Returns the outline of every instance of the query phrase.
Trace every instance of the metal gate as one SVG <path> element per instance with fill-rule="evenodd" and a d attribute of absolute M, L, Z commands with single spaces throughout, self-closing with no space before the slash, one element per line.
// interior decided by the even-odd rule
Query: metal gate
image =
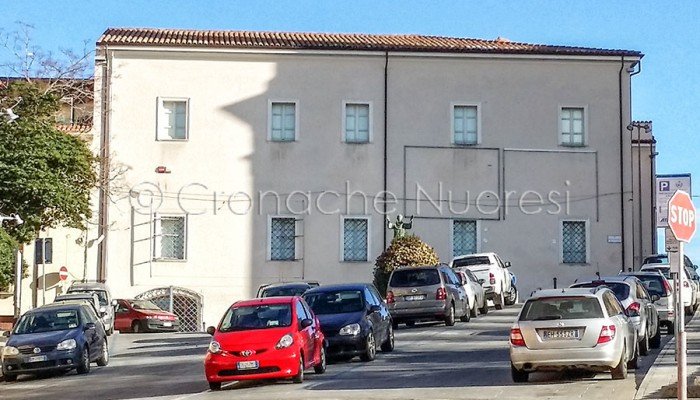
<path fill-rule="evenodd" d="M 180 323 L 180 331 L 185 332 L 197 332 L 202 330 L 202 296 L 194 291 L 184 288 L 171 286 L 153 289 L 138 295 L 134 298 L 142 300 L 150 300 L 161 308 L 170 311 L 179 317 Z"/>

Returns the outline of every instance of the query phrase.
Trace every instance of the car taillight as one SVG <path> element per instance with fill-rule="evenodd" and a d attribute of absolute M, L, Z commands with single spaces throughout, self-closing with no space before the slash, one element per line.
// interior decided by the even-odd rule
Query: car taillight
<path fill-rule="evenodd" d="M 391 304 L 395 302 L 395 300 L 394 295 L 392 291 L 388 291 L 386 295 L 386 300 L 387 304 Z"/>
<path fill-rule="evenodd" d="M 436 300 L 445 300 L 447 296 L 446 297 L 446 292 L 445 288 L 441 287 L 437 289 L 436 296 Z"/>
<path fill-rule="evenodd" d="M 627 307 L 628 316 L 639 316 L 640 314 L 640 309 L 641 305 L 637 302 L 634 302 Z"/>
<path fill-rule="evenodd" d="M 495 275 L 493 273 L 489 273 L 489 280 L 491 285 L 494 285 L 496 283 L 495 279 Z"/>
<path fill-rule="evenodd" d="M 520 329 L 518 328 L 512 328 L 510 332 L 510 343 L 514 346 L 524 346 L 526 345 Z"/>
<path fill-rule="evenodd" d="M 603 326 L 600 333 L 597 343 L 598 344 L 606 343 L 612 341 L 615 337 L 616 332 L 616 328 L 613 324 L 608 326 Z"/>
<path fill-rule="evenodd" d="M 673 293 L 673 290 L 670 284 L 667 280 L 664 279 L 663 281 L 664 287 L 668 295 L 668 293 Z"/>

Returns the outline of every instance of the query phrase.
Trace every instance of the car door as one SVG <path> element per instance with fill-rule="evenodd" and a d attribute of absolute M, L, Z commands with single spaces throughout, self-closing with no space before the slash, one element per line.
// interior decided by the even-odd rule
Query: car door
<path fill-rule="evenodd" d="M 389 310 L 381 296 L 378 291 L 373 284 L 368 287 L 372 296 L 376 303 L 380 308 L 380 314 L 383 325 L 382 329 L 388 336 L 390 326 L 392 325 L 391 316 Z"/>
<path fill-rule="evenodd" d="M 609 291 L 603 294 L 603 299 L 607 310 L 610 317 L 615 320 L 619 330 L 625 334 L 627 346 L 628 360 L 632 359 L 636 351 L 637 342 L 636 329 L 631 319 L 625 313 L 624 308 L 617 298 L 615 297 L 613 293 Z"/>
<path fill-rule="evenodd" d="M 115 319 L 114 326 L 115 330 L 129 330 L 131 322 L 130 314 L 130 310 L 125 300 L 119 300 L 117 306 L 115 314 Z"/>
<path fill-rule="evenodd" d="M 301 303 L 299 299 L 294 300 L 297 319 L 297 325 L 299 330 L 299 334 L 301 342 L 300 347 L 303 351 L 305 356 L 305 367 L 311 365 L 314 353 L 314 340 L 315 332 L 313 322 L 310 326 L 302 327 L 302 321 L 305 319 L 309 319 L 313 320 L 310 315 L 307 315 L 306 311 Z"/>
<path fill-rule="evenodd" d="M 643 301 L 646 315 L 646 319 L 648 327 L 648 333 L 649 337 L 653 336 L 656 332 L 658 327 L 658 313 L 654 305 L 648 292 L 644 286 L 640 281 L 636 280 L 637 297 L 642 301 Z"/>
<path fill-rule="evenodd" d="M 102 352 L 102 348 L 101 343 L 103 339 L 100 336 L 98 331 L 101 325 L 97 318 L 96 314 L 90 308 L 81 306 L 79 309 L 79 313 L 83 323 L 85 339 L 89 349 L 89 354 L 90 360 L 93 360 L 100 356 Z"/>
<path fill-rule="evenodd" d="M 477 301 L 477 306 L 480 308 L 484 305 L 484 293 L 483 288 L 481 284 L 476 277 L 471 271 L 467 270 L 465 272 L 470 282 L 471 287 L 472 285 L 472 290 L 475 292 Z"/>
<path fill-rule="evenodd" d="M 455 309 L 456 316 L 462 316 L 469 312 L 468 307 L 468 301 L 465 290 L 462 287 L 455 273 L 449 268 L 445 267 L 440 269 L 441 272 L 445 281 L 446 290 L 452 294 L 455 304 L 456 311 Z"/>
<path fill-rule="evenodd" d="M 309 347 L 314 355 L 320 355 L 321 348 L 325 345 L 321 339 L 321 328 L 317 318 L 309 306 L 302 297 L 300 302 L 304 310 L 307 317 L 313 321 L 311 332 L 312 332 L 312 336 Z"/>
<path fill-rule="evenodd" d="M 371 292 L 368 287 L 365 287 L 363 291 L 366 305 L 367 317 L 372 325 L 376 343 L 383 343 L 387 337 L 387 331 L 386 320 L 382 317 L 380 302 Z M 376 307 L 376 311 L 372 309 Z"/>

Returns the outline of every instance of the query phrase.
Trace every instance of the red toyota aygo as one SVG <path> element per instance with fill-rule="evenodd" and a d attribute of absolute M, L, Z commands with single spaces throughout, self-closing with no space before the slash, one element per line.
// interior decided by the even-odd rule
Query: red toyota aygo
<path fill-rule="evenodd" d="M 228 309 L 217 328 L 209 327 L 206 331 L 213 336 L 205 360 L 205 375 L 212 390 L 220 390 L 223 382 L 231 381 L 291 378 L 296 383 L 303 382 L 305 370 L 313 367 L 317 374 L 325 373 L 326 366 L 325 340 L 318 320 L 304 300 L 300 296 L 292 297 L 273 297 L 236 302 Z"/>

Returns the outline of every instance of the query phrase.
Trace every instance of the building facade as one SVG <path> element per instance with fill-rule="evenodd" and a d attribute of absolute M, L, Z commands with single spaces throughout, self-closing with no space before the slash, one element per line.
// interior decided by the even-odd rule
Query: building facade
<path fill-rule="evenodd" d="M 637 242 L 651 249 L 654 229 L 642 231 L 633 228 L 634 204 L 649 211 L 651 196 L 633 188 L 631 117 L 631 77 L 643 55 L 635 51 L 532 45 L 510 42 L 404 35 L 349 35 L 123 29 L 108 29 L 98 41 L 95 80 L 95 138 L 105 160 L 104 171 L 125 170 L 100 197 L 100 237 L 97 276 L 107 281 L 116 297 L 162 298 L 176 293 L 195 308 L 195 328 L 215 324 L 230 302 L 253 296 L 261 283 L 306 279 L 325 283 L 371 281 L 374 261 L 391 239 L 384 220 L 401 214 L 414 217 L 412 232 L 434 247 L 444 263 L 463 253 L 494 251 L 511 262 L 522 294 L 541 288 L 569 285 L 581 277 L 617 273 L 622 267 L 632 267 L 642 254 Z"/>

